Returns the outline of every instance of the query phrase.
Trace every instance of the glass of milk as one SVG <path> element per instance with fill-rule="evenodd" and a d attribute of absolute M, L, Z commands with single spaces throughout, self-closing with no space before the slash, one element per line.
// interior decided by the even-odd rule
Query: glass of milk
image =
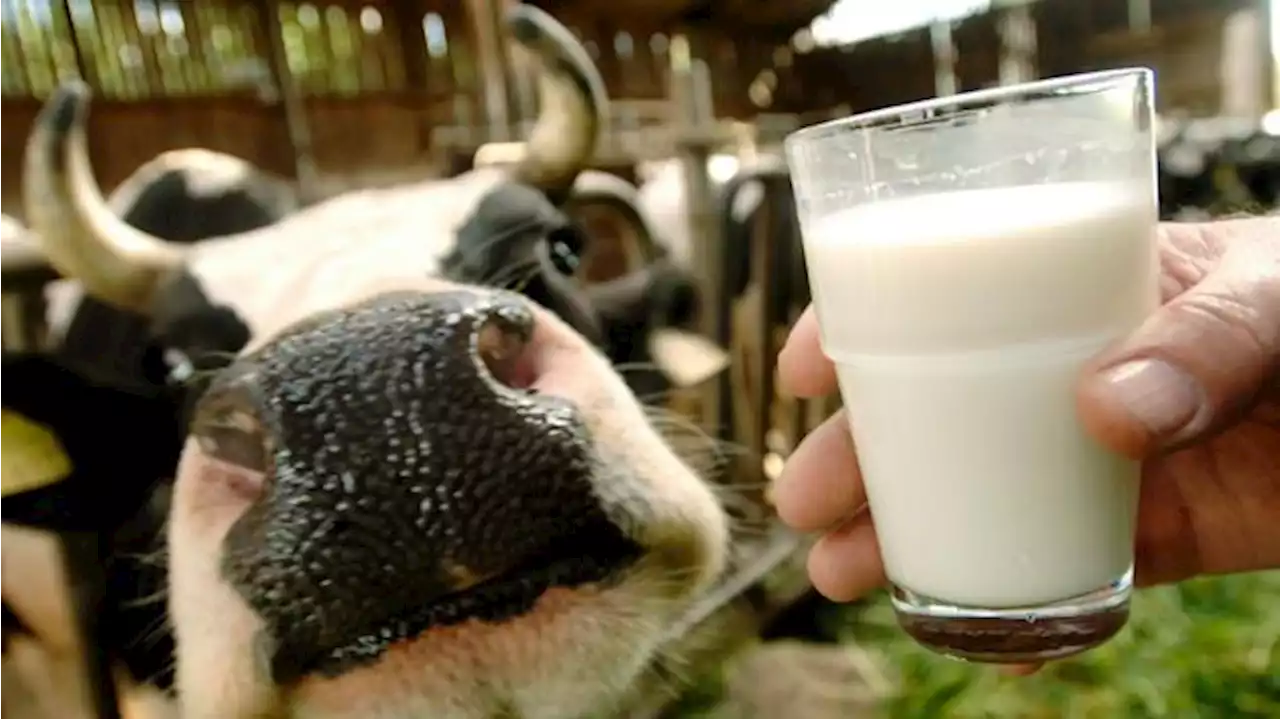
<path fill-rule="evenodd" d="M 1157 211 L 1152 72 L 1137 68 L 1077 75 L 956 95 L 875 111 L 798 130 L 785 140 L 822 346 L 836 367 L 900 625 L 920 643 L 948 655 L 984 662 L 1021 662 L 1065 656 L 1102 644 L 1123 627 L 1128 615 L 1140 465 L 1109 452 L 1084 433 L 1077 416 L 1073 389 L 1083 363 L 1136 326 L 1158 306 Z"/>

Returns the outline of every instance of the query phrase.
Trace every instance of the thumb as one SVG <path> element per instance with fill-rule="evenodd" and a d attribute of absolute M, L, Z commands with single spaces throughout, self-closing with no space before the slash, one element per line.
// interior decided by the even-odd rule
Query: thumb
<path fill-rule="evenodd" d="M 1280 387 L 1280 220 L 1252 220 L 1253 232 L 1218 239 L 1227 248 L 1220 261 L 1199 283 L 1160 308 L 1126 339 L 1089 363 L 1080 383 L 1077 401 L 1081 419 L 1089 433 L 1114 450 L 1136 458 L 1179 447 L 1212 434 L 1248 410 L 1264 391 Z M 1207 237 L 1216 230 L 1213 223 L 1199 229 Z"/>

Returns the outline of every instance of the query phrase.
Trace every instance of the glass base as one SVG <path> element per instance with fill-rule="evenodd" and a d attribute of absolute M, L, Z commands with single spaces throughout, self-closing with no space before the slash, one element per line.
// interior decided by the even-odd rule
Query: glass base
<path fill-rule="evenodd" d="M 1116 635 L 1127 622 L 1132 584 L 1132 571 L 1100 590 L 1073 598 L 1031 607 L 992 609 L 959 606 L 917 594 L 896 585 L 892 586 L 892 602 L 899 625 L 918 643 L 935 652 L 973 662 L 1004 664 L 1030 663 L 1062 658 L 1097 647 Z"/>

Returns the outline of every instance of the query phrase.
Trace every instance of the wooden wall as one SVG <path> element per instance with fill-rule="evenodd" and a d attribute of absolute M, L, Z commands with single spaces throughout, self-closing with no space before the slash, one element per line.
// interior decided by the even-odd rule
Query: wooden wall
<path fill-rule="evenodd" d="M 91 145 L 100 181 L 109 189 L 157 152 L 181 146 L 202 146 L 239 155 L 281 174 L 293 175 L 293 154 L 271 62 L 271 29 L 278 28 L 286 72 L 300 88 L 317 168 L 326 175 L 355 175 L 452 161 L 439 155 L 447 143 L 442 127 L 482 129 L 485 123 L 474 28 L 466 0 L 198 0 L 46 0 L 42 2 L 3 0 L 3 140 L 1 185 L 5 212 L 18 214 L 22 148 L 34 114 L 58 78 L 82 74 L 98 93 L 91 122 Z M 760 112 L 802 114 L 864 110 L 934 96 L 937 55 L 929 27 L 840 48 L 814 48 L 803 31 L 758 29 L 751 32 L 693 28 L 712 76 L 717 115 L 747 119 Z M 1260 5 L 1261 0 L 1152 0 L 1151 29 L 1134 31 L 1123 0 L 1040 0 L 1029 7 L 1035 26 L 1035 66 L 1039 77 L 1138 63 L 1157 69 L 1159 105 L 1198 114 L 1214 114 L 1220 101 L 1224 21 L 1237 9 Z M 660 101 L 665 97 L 674 33 L 686 29 L 611 11 L 609 4 L 594 2 L 561 19 L 583 41 L 615 99 Z M 970 90 L 999 83 L 1001 61 L 1000 10 L 959 19 L 950 28 L 957 91 Z M 516 114 L 533 112 L 530 70 L 515 66 Z"/>
<path fill-rule="evenodd" d="M 454 135 L 432 134 L 445 127 L 483 129 L 482 65 L 476 55 L 475 25 L 463 0 L 313 0 L 306 2 L 259 0 L 51 0 L 46 3 L 3 0 L 3 140 L 0 184 L 5 212 L 22 216 L 19 198 L 22 148 L 39 105 L 61 78 L 82 76 L 95 91 L 89 139 L 100 182 L 108 190 L 160 151 L 189 145 L 237 154 L 285 176 L 295 175 L 293 152 L 272 63 L 272 27 L 279 33 L 287 75 L 302 94 L 315 164 L 324 176 L 341 176 L 452 162 L 438 152 Z M 667 79 L 674 27 L 612 16 L 607 5 L 591 5 L 590 12 L 560 19 L 581 39 L 602 72 L 612 98 L 658 101 L 668 96 Z M 713 73 L 716 111 L 720 116 L 749 117 L 761 109 L 751 102 L 746 88 L 790 38 L 761 30 L 748 36 L 708 35 L 705 45 Z M 535 111 L 530 69 L 513 67 L 517 114 Z"/>
<path fill-rule="evenodd" d="M 25 140 L 41 102 L 62 78 L 82 76 L 96 92 L 90 125 L 90 146 L 99 181 L 108 189 L 163 150 L 197 145 L 238 155 L 288 177 L 294 174 L 293 150 L 273 73 L 267 12 L 275 10 L 287 72 L 303 97 L 316 162 L 323 173 L 346 174 L 429 162 L 431 128 L 447 124 L 473 122 L 480 114 L 477 71 L 467 19 L 459 3 L 448 0 L 354 0 L 271 4 L 254 0 L 110 0 L 28 3 L 3 1 L 3 140 L 0 184 L 6 213 L 22 215 L 18 194 Z"/>

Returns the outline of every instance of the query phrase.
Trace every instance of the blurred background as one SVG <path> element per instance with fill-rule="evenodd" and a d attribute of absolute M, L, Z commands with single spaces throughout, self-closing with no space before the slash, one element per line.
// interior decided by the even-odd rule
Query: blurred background
<path fill-rule="evenodd" d="M 527 69 L 509 61 L 495 18 L 505 0 L 333 0 L 299 3 L 264 0 L 3 0 L 3 210 L 21 218 L 18 176 L 23 143 L 40 101 L 62 77 L 81 76 L 97 91 L 90 145 L 100 182 L 109 189 L 163 149 L 193 146 L 228 152 L 324 193 L 405 176 L 457 173 L 485 142 L 519 139 L 536 99 Z M 755 132 L 775 136 L 806 122 L 925 97 L 1093 69 L 1142 64 L 1157 71 L 1159 110 L 1171 127 L 1166 134 L 1200 146 L 1246 140 L 1266 126 L 1280 127 L 1280 115 L 1269 115 L 1276 101 L 1275 16 L 1267 0 L 1041 0 L 1037 2 L 978 0 L 717 0 L 538 0 L 583 39 L 607 81 L 614 122 L 598 163 L 630 176 L 637 161 L 672 155 L 672 133 L 662 131 L 682 110 L 668 79 L 673 63 L 696 63 L 710 79 L 701 113 L 717 120 L 753 121 Z M 1215 193 L 1239 194 L 1230 171 L 1211 178 Z M 1269 146 L 1236 159 L 1247 163 L 1271 160 Z M 1179 128 L 1178 122 L 1195 118 L 1195 127 Z"/>
<path fill-rule="evenodd" d="M 584 41 L 608 85 L 612 115 L 594 165 L 644 186 L 663 160 L 701 163 L 710 181 L 723 184 L 747 161 L 799 126 L 850 113 L 933 96 L 1089 70 L 1142 65 L 1156 70 L 1160 136 L 1161 212 L 1168 219 L 1274 208 L 1280 195 L 1280 8 L 1261 0 L 537 0 Z M 198 0 L 3 0 L 0 194 L 5 214 L 22 220 L 22 154 L 34 117 L 59 80 L 81 76 L 95 91 L 88 143 L 100 185 L 108 191 L 157 154 L 175 148 L 202 147 L 236 155 L 297 185 L 303 197 L 314 199 L 360 188 L 456 174 L 524 137 L 537 107 L 529 67 L 511 60 L 498 19 L 508 0 Z M 1017 680 L 930 655 L 900 633 L 882 596 L 846 607 L 817 606 L 818 622 L 859 652 L 861 687 L 881 710 L 899 717 L 1280 717 L 1280 573 L 1270 572 L 1140 592 L 1129 626 L 1118 639 L 1086 657 L 1058 663 L 1034 678 Z M 777 446 L 770 427 L 772 354 L 799 304 L 771 320 L 777 331 L 755 349 L 761 370 L 746 410 L 720 413 L 754 424 L 733 437 L 765 458 L 764 475 L 773 476 L 799 431 Z M 709 183 L 693 189 L 686 210 L 695 229 L 710 200 Z M 697 716 L 696 696 L 681 711 Z"/>

